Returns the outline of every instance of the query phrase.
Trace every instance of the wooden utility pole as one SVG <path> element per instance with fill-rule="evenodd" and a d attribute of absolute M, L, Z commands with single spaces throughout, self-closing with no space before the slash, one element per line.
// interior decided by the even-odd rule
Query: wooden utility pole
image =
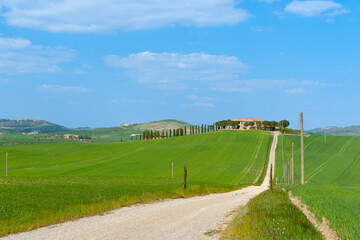
<path fill-rule="evenodd" d="M 294 141 L 292 144 L 292 153 L 291 166 L 292 170 L 291 168 L 292 183 L 293 185 L 294 183 Z"/>
<path fill-rule="evenodd" d="M 300 120 L 301 136 L 301 184 L 303 185 L 305 183 L 304 174 L 304 139 L 303 122 L 303 114 L 301 111 L 300 116 Z"/>
<path fill-rule="evenodd" d="M 6 179 L 8 176 L 8 152 L 6 152 Z"/>

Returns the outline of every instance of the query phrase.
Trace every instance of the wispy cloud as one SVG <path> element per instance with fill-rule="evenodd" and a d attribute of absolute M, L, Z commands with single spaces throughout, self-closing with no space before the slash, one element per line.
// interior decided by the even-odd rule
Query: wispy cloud
<path fill-rule="evenodd" d="M 28 40 L 20 38 L 6 38 L 0 37 L 0 73 L 5 74 L 21 74 L 28 73 L 51 72 L 60 72 L 61 70 L 59 63 L 71 61 L 74 57 L 74 51 L 60 47 L 56 48 L 52 48 L 39 45 L 34 45 Z"/>
<path fill-rule="evenodd" d="M 105 57 L 105 62 L 110 66 L 124 70 L 124 76 L 137 82 L 143 84 L 159 89 L 185 89 L 190 87 L 194 81 L 199 82 L 214 82 L 234 80 L 238 79 L 238 75 L 245 72 L 249 69 L 249 65 L 235 57 L 218 55 L 212 55 L 204 53 L 193 53 L 189 54 L 175 53 L 161 53 L 141 52 L 143 53 L 133 54 L 127 57 L 123 57 L 112 55 Z"/>
<path fill-rule="evenodd" d="M 292 89 L 286 89 L 285 92 L 286 93 L 290 95 L 299 94 L 306 92 L 306 89 L 304 88 L 294 88 Z"/>
<path fill-rule="evenodd" d="M 309 81 L 281 80 L 254 79 L 250 80 L 240 80 L 227 82 L 220 85 L 213 85 L 211 90 L 215 91 L 226 92 L 247 92 L 270 91 L 282 91 L 288 94 L 302 93 L 306 92 L 307 88 L 314 89 L 320 87 L 326 87 L 331 86 L 325 83 L 317 81 Z"/>
<path fill-rule="evenodd" d="M 280 0 L 257 0 L 260 2 L 272 3 L 282 1 Z"/>
<path fill-rule="evenodd" d="M 306 17 L 310 17 L 322 15 L 333 17 L 337 15 L 350 13 L 349 12 L 349 11 L 345 9 L 342 5 L 331 0 L 317 0 L 313 1 L 313 0 L 302 1 L 294 0 L 289 4 L 285 7 L 285 11 L 291 13 L 302 16 Z"/>
<path fill-rule="evenodd" d="M 255 27 L 251 27 L 251 30 L 254 32 L 260 33 L 261 32 L 267 31 L 272 29 L 272 27 L 267 27 L 257 26 L 253 26 Z"/>
<path fill-rule="evenodd" d="M 4 18 L 6 23 L 13 26 L 37 29 L 53 32 L 70 32 L 81 33 L 98 32 L 118 30 L 124 30 L 129 31 L 133 30 L 152 29 L 164 27 L 171 27 L 177 25 L 202 27 L 207 26 L 232 25 L 243 21 L 247 19 L 251 16 L 247 11 L 239 8 L 234 0 L 199 0 L 195 1 L 191 0 L 176 1 L 170 0 L 138 0 L 135 2 L 132 0 L 109 0 L 97 1 L 91 0 L 87 1 L 81 0 L 34 0 L 30 2 L 27 0 L 2 0 L 0 3 L 1 14 Z"/>
<path fill-rule="evenodd" d="M 150 104 L 151 102 L 152 101 L 141 99 L 124 99 L 122 100 L 114 99 L 110 101 L 107 103 L 113 104 L 124 105 L 128 105 L 141 104 L 139 105 L 146 104 Z"/>
<path fill-rule="evenodd" d="M 198 102 L 193 102 L 195 103 L 185 104 L 181 104 L 180 107 L 185 108 L 214 108 L 215 106 L 216 105 L 212 103 Z"/>
<path fill-rule="evenodd" d="M 50 85 L 44 84 L 40 86 L 39 89 L 40 92 L 53 93 L 59 94 L 64 93 L 87 93 L 91 91 L 89 88 L 86 88 L 78 86 L 68 86 L 54 85 Z"/>

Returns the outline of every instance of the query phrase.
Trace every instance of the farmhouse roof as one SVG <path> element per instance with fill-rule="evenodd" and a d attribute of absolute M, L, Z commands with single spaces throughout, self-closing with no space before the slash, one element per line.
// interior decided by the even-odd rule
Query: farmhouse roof
<path fill-rule="evenodd" d="M 246 122 L 262 122 L 264 121 L 254 118 L 236 118 L 238 119 L 234 119 L 231 121 Z"/>

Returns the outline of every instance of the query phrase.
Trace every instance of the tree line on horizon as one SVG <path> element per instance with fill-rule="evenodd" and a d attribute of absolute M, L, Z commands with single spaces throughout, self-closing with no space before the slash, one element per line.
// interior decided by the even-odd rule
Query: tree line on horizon
<path fill-rule="evenodd" d="M 155 130 L 144 130 L 140 136 L 140 140 L 160 139 L 174 137 L 199 134 L 212 132 L 238 126 L 238 124 L 236 121 L 228 120 L 223 120 L 212 124 L 193 125 L 189 127 L 184 127 L 171 129 Z M 290 124 L 291 123 L 287 120 L 282 120 L 278 122 L 274 121 L 264 121 L 260 124 L 256 126 L 256 129 L 260 129 L 272 131 L 276 131 L 277 126 L 283 134 L 287 129 Z M 253 127 L 255 125 L 254 122 L 249 122 L 244 124 L 246 127 L 249 126 Z"/>

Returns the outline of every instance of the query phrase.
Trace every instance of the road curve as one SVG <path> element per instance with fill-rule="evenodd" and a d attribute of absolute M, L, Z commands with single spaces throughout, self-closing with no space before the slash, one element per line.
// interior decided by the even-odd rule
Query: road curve
<path fill-rule="evenodd" d="M 183 199 L 167 200 L 151 204 L 140 204 L 117 209 L 106 215 L 83 218 L 78 220 L 50 226 L 23 233 L 11 235 L 4 238 L 8 240 L 13 239 L 19 240 L 26 239 L 30 240 L 69 239 L 82 239 L 86 240 L 97 239 L 105 240 L 126 239 L 209 239 L 204 233 L 210 230 L 215 229 L 223 222 L 227 214 L 239 207 L 244 205 L 252 198 L 268 188 L 270 173 L 270 164 L 275 165 L 275 152 L 277 144 L 278 133 L 275 133 L 270 153 L 268 167 L 264 181 L 261 186 L 252 186 L 232 192 L 219 194 L 213 194 Z"/>

